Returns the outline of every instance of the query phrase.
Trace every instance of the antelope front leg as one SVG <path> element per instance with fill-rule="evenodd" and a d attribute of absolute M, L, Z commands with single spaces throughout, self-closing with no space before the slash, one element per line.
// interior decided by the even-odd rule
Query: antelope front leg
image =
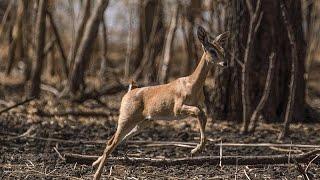
<path fill-rule="evenodd" d="M 200 131 L 200 142 L 191 152 L 191 154 L 194 154 L 202 150 L 204 146 L 206 141 L 205 134 L 205 128 L 207 120 L 207 118 L 203 110 L 197 107 L 193 106 L 183 105 L 180 112 L 182 113 L 186 113 L 194 117 L 197 117 L 198 122 Z"/>

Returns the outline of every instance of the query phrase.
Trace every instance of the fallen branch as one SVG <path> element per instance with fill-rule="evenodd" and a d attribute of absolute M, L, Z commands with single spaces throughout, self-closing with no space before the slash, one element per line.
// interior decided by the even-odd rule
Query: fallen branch
<path fill-rule="evenodd" d="M 320 149 L 320 145 L 295 144 L 285 144 L 263 143 L 251 143 L 247 144 L 237 143 L 216 143 L 215 146 L 232 147 L 272 147 L 293 148 L 315 148 Z M 190 142 L 168 141 L 150 141 L 136 140 L 132 140 L 130 141 L 126 141 L 126 144 L 131 145 L 148 146 L 150 147 L 154 145 L 157 146 L 163 145 L 162 146 L 168 145 L 167 146 L 181 145 L 186 147 L 189 146 L 195 146 L 198 144 L 195 142 Z M 97 140 L 93 141 L 83 140 L 69 140 L 53 138 L 38 137 L 28 136 L 24 136 L 20 138 L 22 138 L 33 139 L 45 141 L 49 141 L 62 143 L 69 144 L 105 144 L 107 140 Z M 8 135 L 13 136 L 18 136 L 20 135 L 14 133 L 10 133 L 0 132 L 0 134 Z M 297 150 L 295 150 L 290 151 L 293 152 Z"/>
<path fill-rule="evenodd" d="M 32 98 L 27 98 L 27 99 L 12 106 L 6 108 L 0 111 L 0 115 L 3 113 L 8 111 L 14 108 L 29 102 L 35 99 L 35 97 L 30 97 Z"/>
<path fill-rule="evenodd" d="M 220 156 L 202 156 L 200 157 L 174 158 L 171 159 L 167 158 L 162 159 L 148 158 L 111 157 L 108 158 L 108 162 L 112 164 L 137 164 L 141 165 L 142 164 L 152 166 L 163 166 L 186 165 L 204 165 L 202 164 L 218 165 L 220 162 Z M 223 165 L 249 165 L 266 164 L 264 165 L 271 164 L 287 164 L 289 157 L 287 153 L 283 155 L 279 155 L 257 156 L 223 156 L 221 159 Z M 67 163 L 75 163 L 91 165 L 99 156 L 92 156 L 66 153 L 64 156 Z M 320 153 L 320 149 L 312 151 L 306 153 L 290 155 L 290 158 L 299 163 L 307 163 L 317 155 L 317 153 Z"/>
<path fill-rule="evenodd" d="M 102 96 L 113 94 L 115 94 L 122 91 L 127 90 L 127 86 L 126 86 L 122 84 L 112 84 L 104 87 L 99 91 L 92 91 L 84 93 L 79 97 L 73 100 L 73 101 L 78 103 L 82 103 L 86 101 L 91 99 L 93 100 L 97 100 Z"/>
<path fill-rule="evenodd" d="M 295 148 L 293 147 L 300 148 L 320 148 L 320 145 L 313 145 L 297 144 L 283 144 L 267 143 L 250 143 L 246 144 L 238 143 L 222 143 L 222 146 L 226 146 L 233 147 L 231 146 L 238 147 L 288 147 Z M 216 144 L 216 146 L 218 146 L 221 144 Z"/>
<path fill-rule="evenodd" d="M 109 117 L 115 115 L 117 115 L 117 113 L 109 112 L 105 112 L 87 111 L 74 111 L 56 112 L 46 112 L 39 109 L 37 112 L 38 117 L 39 116 L 46 117 L 63 116 L 74 116 L 91 117 Z"/>

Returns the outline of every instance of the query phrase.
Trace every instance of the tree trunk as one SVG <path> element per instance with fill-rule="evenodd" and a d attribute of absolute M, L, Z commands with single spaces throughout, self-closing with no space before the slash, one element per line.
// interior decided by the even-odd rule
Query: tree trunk
<path fill-rule="evenodd" d="M 143 55 L 141 59 L 136 59 L 136 61 L 139 61 L 139 65 L 134 74 L 133 75 L 133 79 L 140 79 L 142 74 L 147 75 L 143 78 L 145 78 L 146 83 L 154 82 L 158 79 L 156 77 L 157 75 L 156 58 L 161 54 L 164 41 L 164 25 L 163 6 L 162 1 L 147 0 L 146 4 L 143 6 L 144 16 L 142 15 L 140 18 L 140 38 L 138 48 L 141 49 L 142 41 L 144 46 L 143 49 Z"/>
<path fill-rule="evenodd" d="M 83 36 L 84 30 L 91 13 L 91 0 L 86 0 L 85 5 L 84 3 L 84 8 L 81 22 L 80 23 L 78 28 L 77 29 L 76 36 L 71 48 L 69 56 L 69 59 L 70 67 L 72 67 L 77 53 L 78 51 L 79 45 Z"/>
<path fill-rule="evenodd" d="M 291 58 L 291 48 L 286 29 L 281 17 L 280 2 L 271 0 L 262 0 L 262 11 L 264 15 L 262 19 L 261 24 L 256 36 L 257 41 L 253 44 L 252 57 L 252 61 L 249 78 L 249 91 L 252 107 L 256 107 L 262 95 L 265 83 L 268 66 L 268 57 L 272 50 L 276 50 L 276 59 L 274 79 L 272 84 L 269 98 L 261 114 L 268 121 L 275 121 L 283 120 L 284 118 L 288 97 L 290 77 Z M 244 0 L 231 0 L 228 11 L 227 26 L 232 35 L 226 50 L 229 68 L 224 70 L 216 69 L 214 77 L 213 88 L 208 99 L 211 101 L 209 109 L 212 114 L 212 118 L 219 119 L 241 120 L 242 114 L 241 95 L 240 90 L 241 74 L 241 67 L 237 61 L 242 61 L 244 57 L 244 47 L 247 40 L 249 20 L 249 14 L 246 8 Z M 294 33 L 297 44 L 298 59 L 297 66 L 297 79 L 296 94 L 293 115 L 293 119 L 298 120 L 303 120 L 304 116 L 305 96 L 304 64 L 305 58 L 305 46 L 304 35 L 302 29 L 302 22 L 301 1 L 289 0 L 285 2 L 288 12 L 288 17 L 292 23 Z M 253 3 L 254 7 L 257 4 Z"/>
<path fill-rule="evenodd" d="M 68 67 L 66 54 L 64 50 L 62 40 L 60 35 L 58 31 L 58 29 L 54 21 L 53 16 L 51 12 L 48 11 L 46 12 L 50 23 L 51 27 L 56 39 L 57 43 L 58 49 L 62 58 L 62 63 L 64 72 L 66 76 L 67 77 L 68 77 L 69 71 Z"/>
<path fill-rule="evenodd" d="M 46 14 L 47 0 L 40 0 L 37 14 L 36 31 L 36 52 L 35 63 L 33 67 L 33 70 L 31 80 L 31 88 L 29 94 L 30 97 L 37 97 L 40 95 L 40 91 L 41 77 L 43 64 L 44 50 L 45 41 L 46 23 Z"/>
<path fill-rule="evenodd" d="M 14 64 L 15 56 L 16 52 L 18 52 L 20 58 L 23 59 L 24 57 L 23 38 L 23 16 L 24 18 L 26 7 L 25 9 L 26 1 L 24 0 L 20 0 L 18 6 L 18 8 L 16 16 L 16 20 L 13 28 L 12 35 L 12 39 L 11 43 L 9 47 L 9 53 L 8 57 L 9 57 L 7 66 L 6 71 L 6 75 L 8 75 L 10 74 Z M 20 51 L 15 51 L 18 49 Z"/>
<path fill-rule="evenodd" d="M 167 34 L 164 51 L 163 55 L 162 66 L 160 67 L 158 79 L 159 79 L 159 83 L 166 83 L 168 78 L 168 70 L 173 47 L 172 47 L 177 27 L 178 15 L 178 5 L 175 6 L 172 13 L 172 16 L 169 28 L 167 32 Z"/>
<path fill-rule="evenodd" d="M 107 60 L 107 52 L 108 46 L 107 29 L 107 25 L 106 20 L 103 16 L 100 26 L 101 26 L 101 43 L 101 47 L 100 52 L 101 50 L 101 59 L 100 68 L 99 72 L 100 78 L 104 78 L 105 74 L 106 74 Z"/>
<path fill-rule="evenodd" d="M 96 5 L 85 27 L 84 34 L 82 38 L 81 42 L 79 45 L 78 51 L 75 57 L 75 62 L 70 75 L 69 82 L 68 87 L 69 85 L 69 89 L 74 95 L 78 90 L 79 92 L 80 87 L 84 88 L 84 76 L 87 64 L 88 64 L 92 51 L 92 44 L 93 44 L 98 32 L 99 26 L 100 23 L 105 10 L 107 8 L 109 0 L 99 0 Z"/>
<path fill-rule="evenodd" d="M 194 34 L 196 26 L 197 20 L 200 18 L 202 5 L 202 1 L 195 0 L 191 0 L 191 1 L 187 7 L 185 7 L 185 15 L 182 26 L 186 49 L 188 56 L 188 61 L 186 61 L 186 64 L 183 75 L 187 75 L 191 73 L 194 69 L 197 63 L 198 63 L 199 57 L 197 53 L 198 52 L 196 44 L 195 34 Z"/>

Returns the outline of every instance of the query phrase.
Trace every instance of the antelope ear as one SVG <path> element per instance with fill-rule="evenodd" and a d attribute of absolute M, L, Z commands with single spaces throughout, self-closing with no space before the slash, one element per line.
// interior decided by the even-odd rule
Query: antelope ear
<path fill-rule="evenodd" d="M 230 34 L 228 30 L 227 32 L 225 32 L 217 36 L 214 40 L 214 42 L 218 43 L 220 45 L 224 45 L 226 43 L 228 39 Z"/>
<path fill-rule="evenodd" d="M 207 42 L 208 41 L 207 36 L 208 33 L 206 31 L 202 26 L 198 26 L 197 30 L 197 34 L 198 38 L 202 44 L 203 45 L 205 45 Z"/>

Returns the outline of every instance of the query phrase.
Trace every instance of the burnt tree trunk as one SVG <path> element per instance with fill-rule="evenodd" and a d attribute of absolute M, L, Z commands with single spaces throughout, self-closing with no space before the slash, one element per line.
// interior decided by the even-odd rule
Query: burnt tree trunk
<path fill-rule="evenodd" d="M 146 0 L 142 5 L 142 11 L 140 15 L 139 40 L 137 57 L 134 63 L 139 65 L 133 74 L 133 79 L 141 79 L 143 73 L 145 75 L 145 79 L 146 83 L 153 82 L 157 80 L 156 76 L 158 71 L 156 66 L 157 64 L 156 59 L 161 54 L 164 42 L 164 20 L 163 5 L 161 1 Z M 140 59 L 141 53 L 142 48 L 142 56 Z"/>
<path fill-rule="evenodd" d="M 30 97 L 37 97 L 40 95 L 40 91 L 41 77 L 43 64 L 44 50 L 45 42 L 46 22 L 46 14 L 47 0 L 40 0 L 37 14 L 36 31 L 36 49 L 35 60 L 33 68 L 33 70 L 31 78 L 31 86 L 29 94 Z"/>
<path fill-rule="evenodd" d="M 291 48 L 287 33 L 286 28 L 281 18 L 281 10 L 279 1 L 266 0 L 262 0 L 261 9 L 264 15 L 262 19 L 261 24 L 256 36 L 256 40 L 253 45 L 251 66 L 249 78 L 249 91 L 252 107 L 256 107 L 262 95 L 266 79 L 266 75 L 268 70 L 268 55 L 275 49 L 276 59 L 273 84 L 272 82 L 270 95 L 261 114 L 264 119 L 268 121 L 282 121 L 284 118 L 288 97 L 291 66 Z M 214 77 L 213 88 L 208 92 L 209 96 L 209 109 L 213 119 L 220 119 L 241 120 L 242 115 L 241 94 L 240 90 L 241 80 L 241 67 L 237 61 L 243 61 L 245 52 L 244 48 L 246 44 L 249 26 L 249 14 L 244 0 L 232 0 L 227 11 L 229 15 L 226 20 L 227 29 L 231 32 L 231 37 L 226 49 L 229 68 L 223 70 L 216 68 Z M 305 98 L 305 81 L 304 77 L 305 67 L 304 68 L 306 46 L 302 26 L 302 22 L 301 1 L 289 0 L 285 2 L 288 12 L 288 17 L 292 23 L 294 34 L 297 44 L 298 59 L 297 66 L 297 81 L 295 102 L 293 110 L 293 119 L 298 120 L 303 120 L 304 116 Z"/>
<path fill-rule="evenodd" d="M 84 89 L 84 78 L 86 67 L 89 61 L 92 51 L 92 45 L 94 42 L 98 33 L 99 26 L 102 18 L 104 14 L 104 12 L 108 5 L 109 0 L 99 0 L 96 4 L 96 5 L 92 13 L 89 18 L 87 23 L 85 27 L 84 34 L 79 45 L 78 51 L 75 57 L 75 61 L 71 72 L 69 80 L 68 87 L 71 93 L 74 94 L 79 91 L 80 88 Z"/>

